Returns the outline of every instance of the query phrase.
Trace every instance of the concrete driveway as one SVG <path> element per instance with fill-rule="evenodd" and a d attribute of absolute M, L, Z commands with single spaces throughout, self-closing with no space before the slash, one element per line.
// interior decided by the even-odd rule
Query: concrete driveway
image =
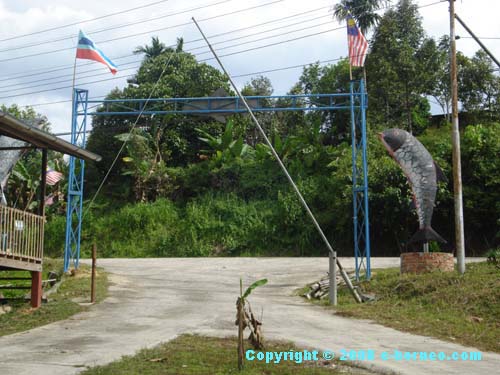
<path fill-rule="evenodd" d="M 21 333 L 0 338 L 0 374 L 5 375 L 35 374 L 39 375 L 74 374 L 89 366 L 104 364 L 118 359 L 123 355 L 133 355 L 137 350 L 170 340 L 182 333 L 197 333 L 220 336 L 237 334 L 234 324 L 236 298 L 239 292 L 239 278 L 243 277 L 244 285 L 264 277 L 269 279 L 268 285 L 260 288 L 252 295 L 251 302 L 256 312 L 264 307 L 264 334 L 269 338 L 292 340 L 299 346 L 320 350 L 353 350 L 372 349 L 379 353 L 383 351 L 429 351 L 451 353 L 477 350 L 431 338 L 403 333 L 366 321 L 338 317 L 320 307 L 310 305 L 298 297 L 291 296 L 293 290 L 325 274 L 328 267 L 328 258 L 165 258 L 161 259 L 101 259 L 98 264 L 110 272 L 111 285 L 109 296 L 104 302 L 70 319 Z M 360 363 L 369 368 L 405 374 L 496 374 L 500 364 L 500 354 L 484 353 L 480 362 L 431 361 L 425 362 L 388 360 Z M 372 259 L 372 268 L 398 266 L 399 258 Z M 353 268 L 353 258 L 340 259 L 346 268 Z"/>

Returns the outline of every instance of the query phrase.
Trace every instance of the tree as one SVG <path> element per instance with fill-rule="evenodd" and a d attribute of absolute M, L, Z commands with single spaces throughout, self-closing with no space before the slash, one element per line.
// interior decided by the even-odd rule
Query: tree
<path fill-rule="evenodd" d="M 450 53 L 450 46 L 449 37 L 445 35 L 446 36 L 441 37 L 438 43 L 437 48 L 434 52 L 436 55 L 434 70 L 430 73 L 433 73 L 433 77 L 434 85 L 430 84 L 430 91 L 427 93 L 434 98 L 440 106 L 444 114 L 447 121 L 451 120 L 450 116 L 451 108 L 451 90 L 450 67 L 449 55 Z"/>
<path fill-rule="evenodd" d="M 152 45 L 137 46 L 133 52 L 135 54 L 144 54 L 146 59 L 154 58 L 159 56 L 167 50 L 167 49 L 166 45 L 162 42 L 160 42 L 159 38 L 155 36 L 156 37 L 152 37 L 151 44 Z"/>
<path fill-rule="evenodd" d="M 401 123 L 406 123 L 406 128 L 411 132 L 420 132 L 426 127 L 430 107 L 425 97 L 430 90 L 432 79 L 429 67 L 436 65 L 436 56 L 432 51 L 435 46 L 432 41 L 426 38 L 417 6 L 410 0 L 400 0 L 395 9 L 391 9 L 385 13 L 375 33 L 371 48 L 371 52 L 368 56 L 366 64 L 369 81 L 377 83 L 368 85 L 371 111 L 377 121 L 391 125 L 401 126 Z"/>
<path fill-rule="evenodd" d="M 380 22 L 381 16 L 374 12 L 379 9 L 384 5 L 390 2 L 385 0 L 341 0 L 338 4 L 334 6 L 334 17 L 340 22 L 344 21 L 349 13 L 356 21 L 363 34 L 366 34 L 371 28 L 376 26 Z"/>
<path fill-rule="evenodd" d="M 108 99 L 123 98 L 127 99 L 148 98 L 151 94 L 152 98 L 199 97 L 208 96 L 217 89 L 222 87 L 229 92 L 229 84 L 224 74 L 207 64 L 198 62 L 194 56 L 182 51 L 182 39 L 178 39 L 178 46 L 176 50 L 167 48 L 159 55 L 144 59 L 133 81 L 126 88 L 113 90 L 107 97 Z M 195 128 L 203 128 L 215 135 L 222 131 L 223 126 L 207 117 L 178 115 L 162 115 L 160 116 L 142 116 L 138 120 L 136 127 L 154 137 L 150 130 L 155 126 L 162 128 L 159 146 L 163 162 L 170 166 L 184 166 L 190 163 L 199 161 L 199 150 L 202 145 Z M 137 116 L 115 116 L 96 116 L 93 120 L 93 129 L 88 141 L 88 149 L 97 152 L 103 157 L 102 161 L 94 166 L 90 165 L 87 176 L 90 183 L 87 191 L 92 192 L 108 170 L 122 144 L 116 135 L 129 132 L 132 126 L 137 121 Z M 136 182 L 134 176 L 123 175 L 123 170 L 131 170 L 120 158 L 109 177 L 110 191 L 119 198 L 136 196 L 131 189 Z M 147 108 L 166 109 L 174 109 L 162 103 L 149 103 Z M 120 109 L 115 104 L 109 110 Z M 157 40 L 156 45 L 162 43 Z"/>
<path fill-rule="evenodd" d="M 274 90 L 270 79 L 261 75 L 262 76 L 253 77 L 250 82 L 247 82 L 241 91 L 242 95 L 247 96 L 271 96 Z M 245 138 L 247 143 L 255 147 L 261 138 L 258 129 L 248 116 L 244 116 L 240 118 L 239 124 L 245 129 Z M 260 123 L 267 135 L 273 136 L 280 126 L 278 124 L 279 122 L 272 112 L 260 112 L 255 114 Z M 270 99 L 261 99 L 259 104 L 264 107 L 270 107 L 274 105 Z"/>
<path fill-rule="evenodd" d="M 300 93 L 307 94 L 334 93 L 344 93 L 349 92 L 349 84 L 350 80 L 349 69 L 349 60 L 346 58 L 335 64 L 329 64 L 321 67 L 318 63 L 312 64 L 304 68 L 302 73 L 296 86 Z M 329 140 L 328 143 L 336 144 L 350 137 L 350 112 L 346 110 L 338 110 L 334 111 L 323 111 L 306 115 L 310 122 L 320 121 L 322 125 L 321 129 Z M 329 104 L 327 99 L 318 97 L 313 100 L 313 104 L 322 105 Z M 349 101 L 347 96 L 339 101 Z M 354 73 L 362 74 L 359 71 Z"/>
<path fill-rule="evenodd" d="M 476 113 L 483 111 L 487 111 L 490 115 L 496 112 L 500 109 L 500 78 L 494 74 L 493 62 L 483 50 L 478 50 L 472 58 L 468 58 L 462 54 L 457 54 L 457 62 L 459 74 L 459 99 L 465 111 Z"/>

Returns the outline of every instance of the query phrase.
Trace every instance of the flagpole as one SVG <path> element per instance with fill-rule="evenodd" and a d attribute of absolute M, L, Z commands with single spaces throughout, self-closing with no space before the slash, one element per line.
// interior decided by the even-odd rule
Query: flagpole
<path fill-rule="evenodd" d="M 349 40 L 349 32 L 347 32 L 346 37 L 347 35 L 348 47 L 348 51 L 349 67 L 350 81 L 354 80 L 353 79 L 352 69 L 351 56 L 351 52 Z M 346 18 L 346 25 L 348 31 L 349 29 L 349 27 L 348 18 Z"/>
<path fill-rule="evenodd" d="M 77 55 L 75 52 L 75 57 L 73 70 L 72 85 L 72 104 L 73 106 L 74 99 L 75 83 L 76 79 L 76 75 L 77 59 Z"/>

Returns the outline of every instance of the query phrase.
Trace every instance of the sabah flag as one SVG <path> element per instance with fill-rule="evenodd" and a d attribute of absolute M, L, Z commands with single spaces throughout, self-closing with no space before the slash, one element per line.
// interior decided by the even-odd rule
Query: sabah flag
<path fill-rule="evenodd" d="M 116 74 L 117 70 L 116 66 L 94 43 L 91 39 L 89 39 L 80 29 L 77 48 L 76 57 L 82 59 L 87 59 L 96 61 L 106 65 L 110 70 L 112 74 Z"/>

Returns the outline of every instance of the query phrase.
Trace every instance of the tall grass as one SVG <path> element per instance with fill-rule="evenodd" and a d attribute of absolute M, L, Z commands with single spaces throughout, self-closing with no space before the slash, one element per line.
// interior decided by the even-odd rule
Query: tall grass
<path fill-rule="evenodd" d="M 115 210 L 108 209 L 101 213 L 87 215 L 82 230 L 82 256 L 89 256 L 92 243 L 97 244 L 100 257 L 159 257 L 265 255 L 298 255 L 296 246 L 279 234 L 283 227 L 293 228 L 293 222 L 281 220 L 283 210 L 278 207 L 282 203 L 278 200 L 258 200 L 246 201 L 233 194 L 205 194 L 180 206 L 167 199 L 160 199 L 151 203 L 131 204 Z M 55 217 L 46 226 L 46 252 L 48 256 L 59 257 L 63 255 L 65 222 L 64 217 Z"/>

